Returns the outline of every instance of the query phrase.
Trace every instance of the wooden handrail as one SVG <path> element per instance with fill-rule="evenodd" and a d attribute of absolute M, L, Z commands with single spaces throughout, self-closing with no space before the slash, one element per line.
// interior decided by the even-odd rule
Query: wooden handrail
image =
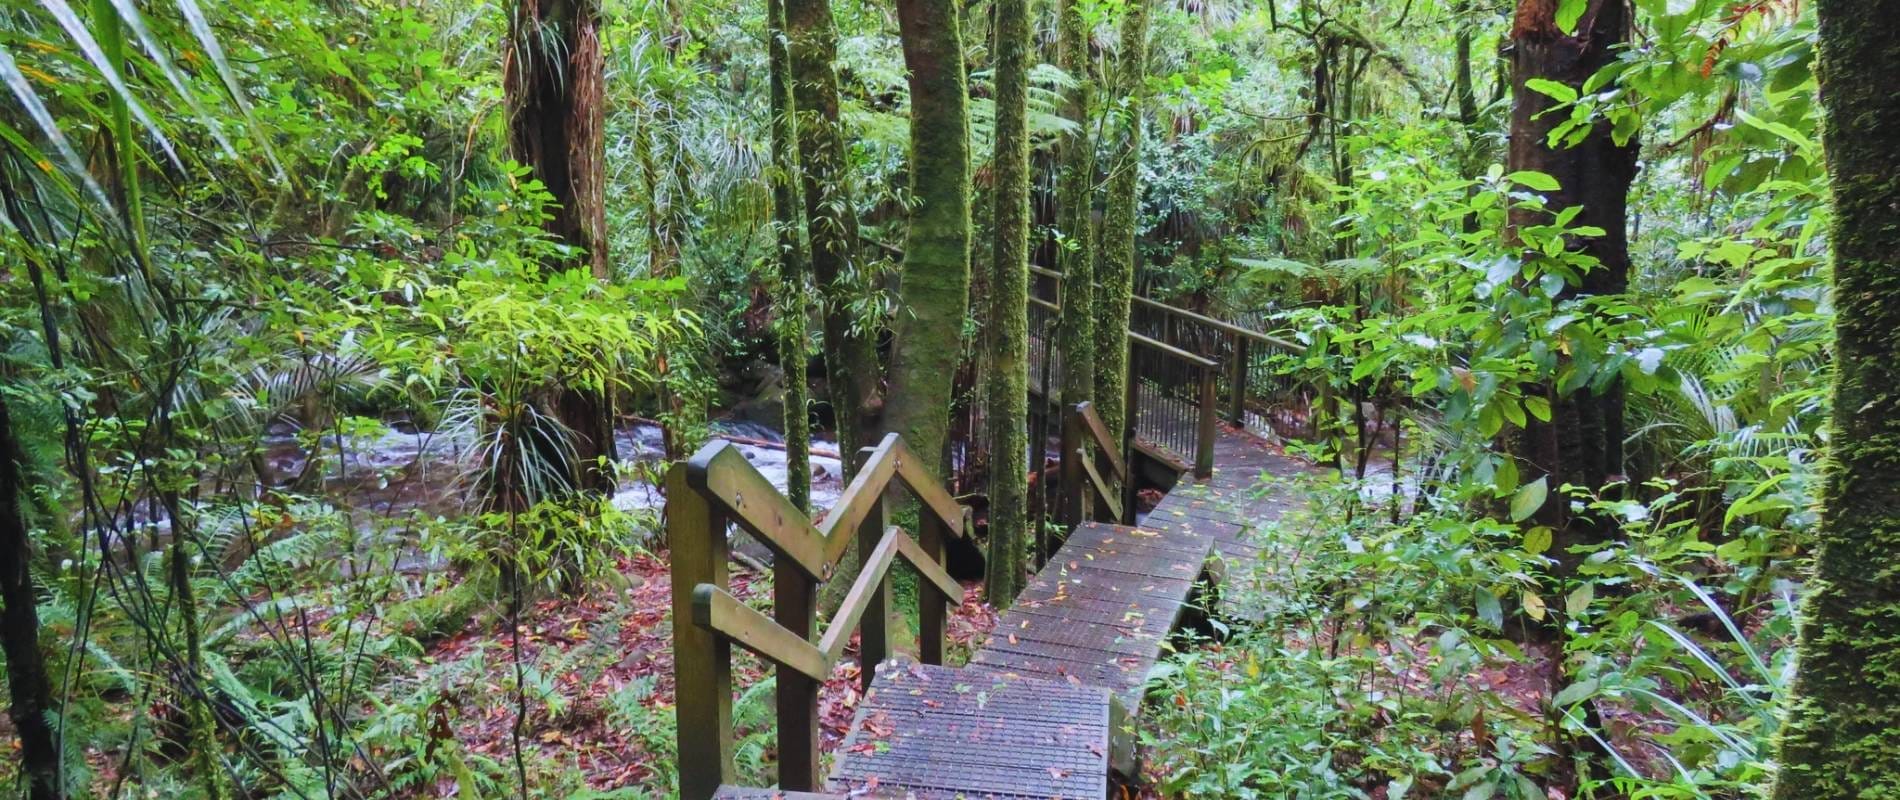
<path fill-rule="evenodd" d="M 1302 353 L 1307 349 L 1304 345 L 1215 318 L 1194 312 L 1141 296 L 1134 296 L 1130 298 L 1135 303 L 1195 322 L 1231 334 Z"/>
<path fill-rule="evenodd" d="M 738 524 L 773 551 L 776 558 L 790 559 L 810 578 L 827 581 L 852 540 L 852 534 L 881 498 L 895 475 L 954 536 L 964 536 L 963 519 L 956 500 L 927 474 L 896 433 L 889 434 L 871 454 L 821 525 L 813 525 L 772 483 L 761 475 L 736 447 L 725 441 L 711 443 L 692 456 L 686 465 L 690 485 L 724 507 Z"/>
<path fill-rule="evenodd" d="M 790 668 L 821 682 L 829 678 L 833 668 L 842 661 L 843 654 L 878 585 L 884 580 L 898 555 L 947 596 L 959 596 L 963 589 L 900 528 L 888 528 L 871 558 L 867 559 L 822 640 L 817 646 L 779 626 L 773 619 L 743 603 L 721 588 L 708 584 L 696 585 L 693 595 L 693 623 L 716 632 L 776 665 Z"/>
<path fill-rule="evenodd" d="M 1098 413 L 1093 402 L 1082 402 L 1073 407 L 1072 412 L 1078 416 L 1085 426 L 1084 431 L 1093 439 L 1094 443 L 1109 461 L 1113 477 L 1117 480 L 1125 480 L 1128 476 L 1128 469 L 1121 453 L 1122 446 L 1117 437 L 1109 433 Z"/>
<path fill-rule="evenodd" d="M 1064 527 L 1079 525 L 1089 516 L 1089 499 L 1094 497 L 1108 513 L 1104 521 L 1128 522 L 1125 511 L 1128 507 L 1116 493 L 1116 486 L 1130 486 L 1127 463 L 1122 454 L 1122 444 L 1108 432 L 1091 402 L 1081 402 L 1067 408 L 1063 416 L 1060 454 L 1061 522 Z M 1105 478 L 1090 456 L 1097 451 L 1101 452 L 1108 462 L 1114 483 Z"/>
<path fill-rule="evenodd" d="M 666 513 L 673 592 L 676 709 L 680 759 L 680 797 L 704 800 L 732 781 L 732 644 L 752 651 L 779 668 L 777 692 L 780 785 L 790 791 L 812 791 L 818 784 L 817 691 L 841 660 L 854 632 L 861 634 L 862 681 L 868 686 L 875 665 L 888 655 L 889 571 L 898 557 L 911 564 L 923 578 L 918 587 L 920 660 L 941 664 L 947 604 L 962 601 L 962 587 L 942 568 L 944 537 L 967 535 L 970 517 L 895 432 L 862 453 L 857 473 L 822 523 L 814 524 L 727 442 L 710 443 L 668 474 Z M 727 592 L 728 524 L 736 524 L 773 550 L 773 606 L 770 617 L 750 607 Z M 833 575 L 853 539 L 859 543 L 862 567 L 823 636 L 815 636 L 817 588 Z M 905 485 L 920 507 L 918 539 L 886 523 L 885 495 L 893 483 Z"/>
<path fill-rule="evenodd" d="M 1131 342 L 1153 349 L 1197 367 L 1205 369 L 1213 369 L 1219 365 L 1213 360 L 1167 344 L 1143 335 L 1130 331 L 1127 335 Z"/>

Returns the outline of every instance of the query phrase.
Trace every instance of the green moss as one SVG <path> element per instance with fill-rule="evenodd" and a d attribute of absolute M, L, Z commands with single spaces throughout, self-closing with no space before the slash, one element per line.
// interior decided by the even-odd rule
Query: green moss
<path fill-rule="evenodd" d="M 1060 178 L 1060 228 L 1067 242 L 1059 255 L 1059 268 L 1062 274 L 1059 348 L 1063 367 L 1061 395 L 1064 406 L 1092 400 L 1094 392 L 1094 280 L 1095 240 L 1092 223 L 1092 189 L 1095 179 L 1094 144 L 1089 125 L 1089 112 L 1092 96 L 1091 57 L 1082 5 L 1078 0 L 1063 0 L 1060 36 L 1063 66 L 1078 82 L 1068 97 L 1067 115 L 1079 128 L 1065 144 L 1063 171 Z"/>
<path fill-rule="evenodd" d="M 890 373 L 890 394 L 885 413 L 885 429 L 896 432 L 935 469 L 944 450 L 952 385 L 962 356 L 961 337 L 967 312 L 970 278 L 971 204 L 967 99 L 962 40 L 956 8 L 948 2 L 899 3 L 899 16 L 911 94 L 911 193 L 917 203 L 910 211 L 900 289 L 900 308 L 893 324 L 895 336 Z"/>
<path fill-rule="evenodd" d="M 1813 577 L 1804 601 L 1794 696 L 1779 745 L 1780 770 L 1772 796 L 1784 800 L 1816 798 L 1900 798 L 1900 387 L 1900 225 L 1893 208 L 1900 200 L 1900 98 L 1891 91 L 1891 76 L 1900 70 L 1900 40 L 1891 35 L 1891 20 L 1900 14 L 1900 1 L 1824 0 L 1816 5 L 1820 29 L 1819 65 L 1827 158 L 1837 210 L 1832 235 L 1836 313 L 1836 369 L 1827 471 Z"/>
<path fill-rule="evenodd" d="M 988 597 L 993 606 L 1007 607 L 1021 588 L 1025 563 L 1027 492 L 1027 320 L 1029 207 L 1028 138 L 1026 112 L 1029 31 L 1027 0 L 998 0 L 995 7 L 996 150 L 993 158 L 995 243 L 991 277 L 987 334 L 991 368 L 988 385 L 986 424 L 989 456 L 989 516 Z"/>
<path fill-rule="evenodd" d="M 797 198 L 798 163 L 796 145 L 795 106 L 792 92 L 790 56 L 786 33 L 784 0 L 768 0 L 768 45 L 772 115 L 771 128 L 773 169 L 772 184 L 775 229 L 778 248 L 778 293 L 775 299 L 781 366 L 784 373 L 783 420 L 787 458 L 787 496 L 798 509 L 810 511 L 810 453 L 807 300 L 809 268 L 800 229 L 804 217 Z"/>
<path fill-rule="evenodd" d="M 840 119 L 839 83 L 836 68 L 836 32 L 828 0 L 785 0 L 797 138 L 810 250 L 811 273 L 822 298 L 824 350 L 841 452 L 854 452 L 865 443 L 864 418 L 871 408 L 879 371 L 873 336 L 851 316 L 854 302 L 868 291 L 863 270 L 857 265 L 859 229 Z M 856 468 L 847 458 L 845 468 L 848 474 Z"/>
<path fill-rule="evenodd" d="M 1124 405 L 1128 366 L 1126 336 L 1137 253 L 1135 243 L 1140 198 L 1138 170 L 1141 157 L 1143 92 L 1146 70 L 1149 9 L 1145 0 L 1132 3 L 1123 23 L 1117 92 L 1128 101 L 1116 114 L 1121 152 L 1111 164 L 1101 247 L 1101 260 L 1097 271 L 1096 328 L 1095 401 L 1103 421 L 1111 431 L 1120 431 L 1124 424 Z"/>

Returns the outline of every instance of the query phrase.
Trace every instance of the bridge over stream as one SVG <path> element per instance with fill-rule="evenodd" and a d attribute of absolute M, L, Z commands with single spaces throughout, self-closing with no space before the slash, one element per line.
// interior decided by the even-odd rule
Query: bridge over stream
<path fill-rule="evenodd" d="M 1290 389 L 1269 379 L 1271 359 L 1297 346 L 1236 326 L 1145 300 L 1131 328 L 1130 436 L 1112 436 L 1088 403 L 1060 408 L 1060 465 L 1052 507 L 1065 537 L 1058 543 L 1038 542 L 1041 568 L 964 667 L 944 665 L 945 610 L 963 591 L 944 569 L 945 545 L 972 532 L 971 517 L 895 433 L 862 452 L 856 476 L 821 522 L 799 512 L 728 443 L 711 443 L 668 477 L 681 793 L 687 799 L 888 797 L 931 798 L 1107 798 L 1115 775 L 1131 777 L 1137 769 L 1134 742 L 1148 676 L 1170 636 L 1210 605 L 1201 593 L 1218 583 L 1225 562 L 1257 557 L 1247 531 L 1279 515 L 1293 499 L 1262 488 L 1262 476 L 1290 476 L 1308 467 L 1279 453 L 1261 434 Z M 731 647 L 753 651 L 776 667 L 780 789 L 733 786 Z M 829 776 L 820 774 L 817 693 L 857 632 L 864 694 Z M 773 607 L 768 616 L 727 593 L 728 526 L 744 529 L 774 552 Z M 889 572 L 899 558 L 918 572 L 918 656 L 891 658 Z M 855 545 L 860 571 L 822 633 L 816 629 L 818 590 Z M 1046 386 L 1058 363 L 1044 368 L 1057 303 L 1040 292 L 1031 312 L 1032 360 Z M 1184 473 L 1153 509 L 1139 514 L 1133 492 L 1142 461 Z M 917 502 L 915 534 L 889 525 L 889 496 L 900 486 Z"/>

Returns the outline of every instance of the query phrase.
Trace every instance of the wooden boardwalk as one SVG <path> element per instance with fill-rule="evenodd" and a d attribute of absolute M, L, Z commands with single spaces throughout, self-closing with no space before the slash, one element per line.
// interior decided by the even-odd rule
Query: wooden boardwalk
<path fill-rule="evenodd" d="M 1294 500 L 1270 487 L 1308 468 L 1249 433 L 1224 428 L 1217 437 L 1214 474 L 1199 481 L 1186 476 L 1136 527 L 1090 522 L 1077 527 L 998 623 L 986 645 L 961 669 L 924 666 L 896 659 L 880 666 L 838 757 L 828 788 L 840 797 L 963 798 L 1108 798 L 1112 773 L 1133 771 L 1131 720 L 1140 714 L 1148 673 L 1165 652 L 1164 642 L 1196 607 L 1198 589 L 1221 562 L 1258 557 L 1248 532 L 1263 522 L 1277 518 Z"/>

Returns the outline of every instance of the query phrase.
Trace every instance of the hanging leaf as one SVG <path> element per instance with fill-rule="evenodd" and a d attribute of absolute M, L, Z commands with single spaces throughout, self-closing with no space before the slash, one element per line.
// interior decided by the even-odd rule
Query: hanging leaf
<path fill-rule="evenodd" d="M 1520 487 L 1514 495 L 1510 504 L 1510 514 L 1513 522 L 1521 522 L 1529 518 L 1545 505 L 1547 494 L 1547 475 Z"/>

